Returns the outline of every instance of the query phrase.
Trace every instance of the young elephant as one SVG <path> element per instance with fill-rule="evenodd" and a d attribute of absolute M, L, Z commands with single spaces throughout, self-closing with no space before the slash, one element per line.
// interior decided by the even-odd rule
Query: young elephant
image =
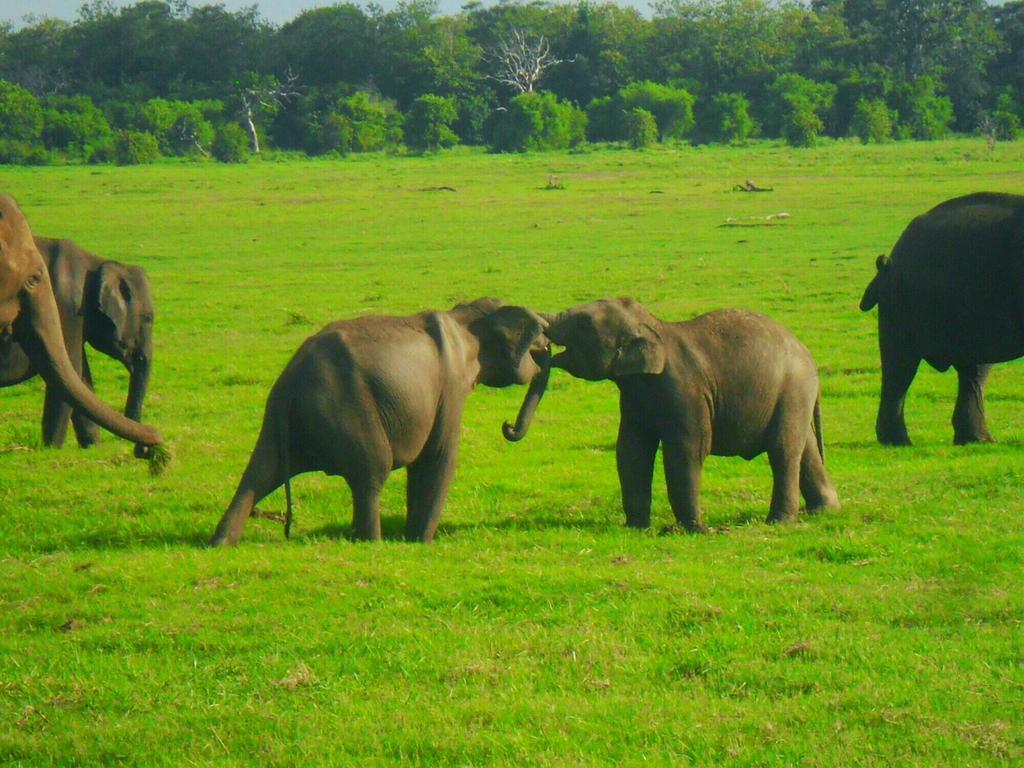
<path fill-rule="evenodd" d="M 427 312 L 407 317 L 367 317 L 333 323 L 305 341 L 269 393 L 261 432 L 237 490 L 210 543 L 214 545 L 235 545 L 256 503 L 298 473 L 318 470 L 347 479 L 354 502 L 353 535 L 359 539 L 380 539 L 379 494 L 391 470 L 408 467 L 406 539 L 428 542 L 434 535 L 455 468 L 462 411 L 466 397 L 478 382 L 495 388 L 531 382 L 515 429 L 525 430 L 544 388 L 549 370 L 548 343 L 543 333 L 546 321 L 527 308 L 501 305 L 496 299 L 480 299 L 445 312 Z"/>
<path fill-rule="evenodd" d="M 76 374 L 92 389 L 92 379 L 85 343 L 122 363 L 130 373 L 128 396 L 124 413 L 131 420 L 140 421 L 153 358 L 152 334 L 154 307 L 147 275 L 142 268 L 100 258 L 70 241 L 35 236 L 34 241 L 49 274 L 69 359 Z M 42 420 L 44 445 L 63 446 L 70 418 L 80 447 L 87 447 L 99 441 L 99 431 L 96 424 L 64 400 L 60 388 L 47 384 Z M 0 345 L 0 388 L 20 383 L 35 376 L 39 371 L 22 345 L 12 339 Z"/>
<path fill-rule="evenodd" d="M 775 483 L 767 522 L 781 522 L 796 517 L 801 491 L 810 510 L 838 506 L 838 497 L 825 471 L 819 403 L 819 383 L 815 363 L 805 346 L 789 331 L 766 316 L 738 310 L 721 310 L 681 323 L 661 322 L 634 300 L 605 300 L 578 306 L 549 319 L 547 338 L 566 349 L 552 358 L 551 365 L 587 380 L 612 379 L 620 389 L 620 422 L 616 455 L 627 526 L 648 527 L 650 523 L 652 473 L 657 449 L 661 443 L 670 504 L 678 523 L 693 532 L 705 531 L 699 507 L 700 472 L 708 454 L 749 458 L 768 452 Z"/>

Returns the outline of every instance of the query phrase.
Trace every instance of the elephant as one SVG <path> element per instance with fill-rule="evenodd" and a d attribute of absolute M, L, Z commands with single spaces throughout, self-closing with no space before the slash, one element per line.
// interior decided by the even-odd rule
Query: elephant
<path fill-rule="evenodd" d="M 63 335 L 74 370 L 92 389 L 92 377 L 84 343 L 124 364 L 130 375 L 125 415 L 135 421 L 140 421 L 153 358 L 152 341 L 154 307 L 147 275 L 142 268 L 102 259 L 70 241 L 36 236 L 34 240 L 48 271 L 60 316 Z M 99 441 L 99 431 L 96 424 L 68 405 L 58 388 L 48 386 L 44 402 L 42 425 L 44 445 L 58 447 L 63 446 L 70 418 L 80 447 L 87 447 Z M 12 340 L 9 344 L 0 345 L 0 387 L 10 386 L 32 378 L 39 372 L 20 344 Z"/>
<path fill-rule="evenodd" d="M 344 478 L 351 489 L 354 507 L 352 537 L 372 541 L 381 538 L 379 495 L 391 470 L 407 468 L 406 540 L 430 542 L 434 536 L 456 465 L 462 412 L 466 398 L 477 383 L 493 387 L 530 383 L 515 425 L 504 424 L 505 434 L 525 432 L 548 380 L 549 358 L 544 319 L 525 307 L 503 305 L 497 299 L 483 298 L 447 311 L 429 311 L 407 317 L 369 316 L 332 323 L 305 341 L 283 371 L 268 396 L 262 427 L 241 481 L 210 542 L 211 546 L 234 545 L 240 540 L 245 523 L 259 501 L 284 483 L 288 508 L 285 526 L 287 536 L 291 516 L 290 479 L 300 473 L 317 470 Z"/>
<path fill-rule="evenodd" d="M 948 200 L 913 220 L 902 233 L 888 258 L 883 254 L 876 259 L 876 272 L 863 294 L 859 307 L 865 312 L 878 305 L 878 339 L 881 362 L 881 392 L 875 432 L 879 443 L 899 446 L 911 444 L 904 417 L 904 400 L 922 359 L 941 373 L 955 367 L 958 375 L 958 393 L 952 419 L 955 445 L 992 441 L 984 415 L 984 386 L 993 364 L 1024 356 L 1024 196 L 982 192 Z"/>
<path fill-rule="evenodd" d="M 616 460 L 627 527 L 650 527 L 652 477 L 657 448 L 661 444 L 670 505 L 678 525 L 690 532 L 706 532 L 699 504 L 700 475 L 707 455 L 754 457 L 767 451 L 774 480 L 768 523 L 788 521 L 797 517 L 801 492 L 809 512 L 839 507 L 839 498 L 825 470 L 818 372 L 809 351 L 790 331 L 764 315 L 733 309 L 714 311 L 685 322 L 665 322 L 655 317 L 640 303 L 626 298 L 600 300 L 583 304 L 556 315 L 543 315 L 549 323 L 545 333 L 552 345 L 565 348 L 553 356 L 550 365 L 587 381 L 612 380 L 620 390 L 620 420 L 616 449 Z"/>
<path fill-rule="evenodd" d="M 37 246 L 26 218 L 11 195 L 0 194 L 0 347 L 7 348 L 16 343 L 23 349 L 35 370 L 41 374 L 48 388 L 101 427 L 137 445 L 136 455 L 149 456 L 152 448 L 163 445 L 163 438 L 156 429 L 123 416 L 101 401 L 80 378 L 69 356 L 61 328 L 61 320 L 46 263 Z"/>

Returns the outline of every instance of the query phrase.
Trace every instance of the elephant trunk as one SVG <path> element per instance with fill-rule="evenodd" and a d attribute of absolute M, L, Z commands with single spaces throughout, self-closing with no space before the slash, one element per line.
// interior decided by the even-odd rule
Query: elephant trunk
<path fill-rule="evenodd" d="M 503 423 L 502 429 L 504 437 L 512 443 L 523 439 L 526 435 L 537 407 L 546 390 L 551 370 L 551 360 L 550 347 L 534 356 L 540 367 L 539 372 L 533 377 L 520 409 L 514 426 L 507 421 Z"/>
<path fill-rule="evenodd" d="M 67 352 L 51 284 L 45 271 L 40 282 L 25 301 L 19 323 L 28 322 L 28 330 L 20 334 L 23 345 L 48 385 L 56 388 L 66 401 L 99 425 L 118 436 L 142 446 L 150 447 L 162 444 L 164 440 L 156 429 L 136 422 L 119 414 L 103 402 L 84 384 L 75 371 Z"/>

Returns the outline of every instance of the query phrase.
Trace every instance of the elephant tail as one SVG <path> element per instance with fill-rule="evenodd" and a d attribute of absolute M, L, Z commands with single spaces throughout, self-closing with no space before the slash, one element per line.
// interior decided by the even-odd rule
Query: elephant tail
<path fill-rule="evenodd" d="M 820 392 L 816 398 L 813 410 L 813 426 L 818 450 L 823 466 L 825 463 L 825 455 L 823 433 L 821 418 L 820 397 Z"/>
<path fill-rule="evenodd" d="M 290 442 L 290 434 L 288 428 L 288 420 L 282 420 L 283 422 L 279 428 L 278 438 L 281 445 L 281 459 L 285 479 L 284 483 L 286 502 L 286 509 L 284 527 L 284 534 L 286 539 L 290 539 L 293 520 L 293 506 L 291 485 Z"/>

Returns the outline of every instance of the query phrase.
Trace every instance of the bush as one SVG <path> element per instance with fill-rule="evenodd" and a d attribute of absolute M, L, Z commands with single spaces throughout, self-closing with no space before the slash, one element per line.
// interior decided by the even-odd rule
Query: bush
<path fill-rule="evenodd" d="M 770 89 L 774 102 L 774 115 L 779 133 L 790 145 L 805 147 L 814 145 L 818 136 L 824 129 L 823 115 L 830 109 L 836 93 L 836 85 L 829 83 L 819 83 L 791 72 L 777 77 Z"/>
<path fill-rule="evenodd" d="M 358 92 L 351 96 L 337 100 L 336 110 L 325 116 L 321 125 L 321 151 L 338 151 L 342 153 L 380 151 L 398 146 L 403 139 L 402 126 L 403 118 L 392 102 L 374 97 L 365 92 Z"/>
<path fill-rule="evenodd" d="M 113 132 L 105 116 L 88 96 L 81 95 L 72 97 L 52 96 L 46 99 L 43 115 L 44 120 L 42 136 L 47 148 L 60 151 L 72 156 L 91 160 L 98 153 L 110 160 L 113 144 Z"/>
<path fill-rule="evenodd" d="M 501 152 L 520 152 L 530 150 L 542 150 L 563 149 L 575 146 L 585 141 L 587 118 L 586 114 L 569 103 L 560 102 L 553 93 L 523 93 L 511 100 L 507 109 L 499 113 L 492 126 L 492 149 Z"/>
<path fill-rule="evenodd" d="M 900 138 L 913 138 L 921 140 L 931 140 L 943 138 L 949 134 L 954 117 L 952 100 L 940 93 L 941 85 L 937 80 L 931 77 L 921 77 L 910 83 L 901 83 L 893 87 L 892 102 L 899 115 L 897 133 Z"/>
<path fill-rule="evenodd" d="M 114 160 L 119 165 L 130 165 L 150 163 L 160 156 L 158 140 L 151 134 L 144 132 L 129 130 L 122 130 L 117 135 L 114 148 Z"/>
<path fill-rule="evenodd" d="M 211 153 L 216 160 L 225 163 L 243 163 L 247 161 L 249 152 L 249 137 L 242 127 L 235 123 L 229 123 L 219 126 L 216 130 L 211 149 Z"/>
<path fill-rule="evenodd" d="M 694 128 L 694 116 L 693 112 L 694 98 L 687 90 L 646 81 L 633 83 L 619 90 L 618 98 L 621 108 L 627 112 L 637 108 L 645 110 L 655 118 L 661 140 L 683 138 Z"/>
<path fill-rule="evenodd" d="M 162 153 L 168 155 L 186 155 L 198 152 L 205 153 L 205 148 L 214 140 L 215 132 L 212 124 L 206 117 L 206 113 L 219 113 L 222 109 L 222 104 L 216 101 L 194 102 L 160 99 L 151 99 L 142 107 L 142 113 L 145 120 L 146 130 L 157 138 Z"/>
<path fill-rule="evenodd" d="M 658 127 L 654 115 L 648 111 L 641 108 L 633 108 L 625 116 L 628 140 L 632 148 L 638 149 L 650 146 L 657 143 L 659 138 Z"/>
<path fill-rule="evenodd" d="M 756 126 L 749 113 L 750 103 L 742 93 L 717 93 L 709 100 L 703 102 L 699 111 L 699 131 L 702 138 L 709 141 L 732 142 L 741 142 L 753 135 Z"/>
<path fill-rule="evenodd" d="M 853 115 L 850 129 L 853 134 L 859 137 L 862 142 L 866 144 L 871 142 L 880 143 L 891 141 L 895 116 L 882 99 L 871 99 L 861 98 L 856 104 Z"/>
<path fill-rule="evenodd" d="M 997 140 L 1006 141 L 1013 141 L 1021 135 L 1021 115 L 1024 111 L 1024 107 L 1016 100 L 1011 89 L 1006 89 L 998 96 L 995 109 L 991 115 L 992 133 Z"/>
<path fill-rule="evenodd" d="M 629 120 L 626 116 L 634 109 L 641 109 L 651 114 L 655 118 L 660 140 L 684 138 L 694 128 L 694 97 L 684 89 L 644 81 L 633 83 L 620 89 L 615 95 L 592 100 L 587 107 L 588 137 L 595 141 L 614 141 L 629 140 Z"/>
<path fill-rule="evenodd" d="M 16 84 L 0 79 L 0 162 L 18 164 L 26 163 L 33 164 L 45 162 L 46 153 L 42 143 L 43 111 L 37 99 L 27 90 Z"/>
<path fill-rule="evenodd" d="M 405 118 L 404 129 L 405 142 L 410 148 L 421 151 L 434 150 L 444 147 L 451 147 L 458 143 L 458 137 L 450 127 L 459 116 L 453 99 L 429 94 L 416 98 Z"/>

